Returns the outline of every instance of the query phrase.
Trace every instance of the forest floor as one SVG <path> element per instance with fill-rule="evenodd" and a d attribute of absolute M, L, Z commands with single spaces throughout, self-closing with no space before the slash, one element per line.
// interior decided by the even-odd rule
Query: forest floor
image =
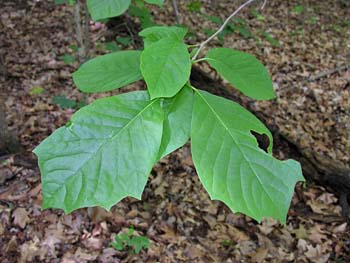
<path fill-rule="evenodd" d="M 196 174 L 191 157 L 189 144 L 161 160 L 153 169 L 141 201 L 128 197 L 113 207 L 110 212 L 97 208 L 82 209 L 66 215 L 60 210 L 41 210 L 42 199 L 39 169 L 31 152 L 41 141 L 57 128 L 65 124 L 77 108 L 99 97 L 145 87 L 141 81 L 112 93 L 95 95 L 80 93 L 74 86 L 71 75 L 79 66 L 75 59 L 75 38 L 72 7 L 55 4 L 51 1 L 5 1 L 0 4 L 0 56 L 4 58 L 5 71 L 0 72 L 1 88 L 6 90 L 6 105 L 9 125 L 18 135 L 26 153 L 22 156 L 10 155 L 0 157 L 0 262 L 258 262 L 350 262 L 350 228 L 341 215 L 341 209 L 337 195 L 328 189 L 314 183 L 298 184 L 290 207 L 286 226 L 272 219 L 264 219 L 261 224 L 241 214 L 234 214 L 221 202 L 210 200 Z M 269 1 L 262 11 L 257 4 L 250 6 L 238 16 L 235 33 L 227 29 L 225 39 L 212 41 L 211 46 L 222 45 L 255 54 L 268 67 L 273 79 L 278 99 L 268 102 L 254 102 L 244 98 L 244 103 L 268 116 L 267 121 L 292 140 L 299 142 L 302 148 L 310 149 L 330 162 L 338 162 L 350 168 L 350 9 L 346 1 L 288 1 Z M 194 44 L 204 40 L 210 32 L 218 27 L 215 21 L 226 18 L 237 6 L 237 1 L 179 1 L 180 22 L 190 27 L 189 43 Z M 139 42 L 129 24 L 136 19 L 127 15 L 125 25 L 118 34 L 124 38 L 112 43 L 108 27 L 91 22 L 91 57 L 114 49 L 138 47 Z M 127 232 L 132 225 L 136 234 L 150 239 L 150 247 L 135 255 L 131 250 L 117 251 L 110 245 L 116 235 Z M 166 1 L 163 10 L 152 7 L 156 22 L 160 24 L 175 24 L 171 1 Z M 274 153 L 279 159 L 291 158 L 281 145 L 277 144 Z M 209 67 L 201 63 L 202 69 L 217 79 Z"/>

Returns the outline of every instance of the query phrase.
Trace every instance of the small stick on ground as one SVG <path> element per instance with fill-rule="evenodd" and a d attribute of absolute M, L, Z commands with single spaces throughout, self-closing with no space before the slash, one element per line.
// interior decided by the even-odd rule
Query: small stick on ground
<path fill-rule="evenodd" d="M 335 73 L 338 73 L 349 68 L 350 68 L 350 64 L 344 64 L 346 65 L 339 66 L 333 69 L 322 72 L 316 75 L 309 78 L 308 80 L 309 82 L 318 80 L 322 78 L 326 77 Z"/>

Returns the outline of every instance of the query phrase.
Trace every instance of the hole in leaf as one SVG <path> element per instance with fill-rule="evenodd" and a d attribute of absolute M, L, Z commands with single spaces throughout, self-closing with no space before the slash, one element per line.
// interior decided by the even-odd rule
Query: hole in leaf
<path fill-rule="evenodd" d="M 267 153 L 268 152 L 267 150 L 270 144 L 270 142 L 268 136 L 265 134 L 261 134 L 252 130 L 250 130 L 251 134 L 255 137 L 258 143 L 259 148 L 263 150 Z"/>

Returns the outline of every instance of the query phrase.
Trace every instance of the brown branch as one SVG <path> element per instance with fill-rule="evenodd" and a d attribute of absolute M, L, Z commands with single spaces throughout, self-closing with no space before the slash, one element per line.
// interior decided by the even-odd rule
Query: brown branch
<path fill-rule="evenodd" d="M 80 12 L 80 4 L 77 0 L 74 6 L 74 19 L 76 31 L 76 37 L 78 45 L 78 60 L 80 64 L 86 60 L 86 49 L 84 41 L 84 32 L 82 29 L 82 22 Z"/>

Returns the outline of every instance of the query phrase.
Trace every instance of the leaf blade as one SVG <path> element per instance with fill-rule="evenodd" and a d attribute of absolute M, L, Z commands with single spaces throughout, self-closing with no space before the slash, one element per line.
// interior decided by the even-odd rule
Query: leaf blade
<path fill-rule="evenodd" d="M 157 159 L 162 132 L 163 122 L 163 114 L 159 100 L 150 101 L 147 92 L 132 92 L 116 96 L 97 100 L 90 105 L 83 108 L 74 115 L 68 125 L 57 130 L 34 150 L 39 159 L 39 166 L 42 174 L 43 196 L 43 208 L 61 208 L 66 212 L 70 212 L 81 207 L 92 206 L 101 206 L 107 209 L 126 196 L 140 198 L 149 173 L 154 163 Z"/>
<path fill-rule="evenodd" d="M 174 26 L 153 26 L 155 27 L 150 27 L 145 29 L 140 32 L 139 31 L 139 36 L 141 36 L 144 40 L 144 44 L 145 48 L 146 48 L 160 40 L 166 38 L 171 38 L 177 40 L 182 41 L 187 33 L 187 28 Z"/>
<path fill-rule="evenodd" d="M 192 151 L 193 160 L 200 179 L 211 198 L 223 201 L 233 212 L 242 212 L 259 221 L 266 216 L 274 217 L 282 222 L 286 221 L 286 216 L 293 192 L 295 183 L 303 180 L 300 164 L 292 160 L 282 161 L 273 158 L 271 154 L 267 154 L 263 150 L 259 149 L 255 138 L 250 134 L 250 130 L 262 131 L 267 130 L 251 113 L 249 125 L 257 123 L 250 128 L 235 117 L 241 113 L 247 118 L 246 110 L 237 104 L 203 91 L 196 91 L 193 112 L 191 133 Z"/>
<path fill-rule="evenodd" d="M 214 48 L 209 51 L 206 56 L 210 65 L 219 72 L 218 73 L 237 89 L 247 96 L 260 100 L 271 99 L 275 97 L 272 81 L 267 71 L 261 62 L 252 55 L 227 48 Z"/>
<path fill-rule="evenodd" d="M 141 51 L 121 51 L 109 54 L 108 54 L 91 59 L 82 65 L 77 71 L 73 73 L 73 80 L 80 91 L 87 92 L 103 92 L 108 91 L 122 87 L 138 80 L 142 79 L 140 68 L 140 59 Z"/>
<path fill-rule="evenodd" d="M 124 13 L 128 8 L 131 2 L 131 0 L 87 0 L 87 6 L 93 20 L 96 21 L 102 19 L 118 16 Z"/>
<path fill-rule="evenodd" d="M 159 159 L 163 158 L 168 154 L 181 147 L 189 140 L 191 128 L 191 124 L 193 101 L 193 92 L 190 87 L 186 85 L 175 97 L 164 100 L 163 105 L 163 109 L 165 113 L 163 131 L 162 139 L 159 152 Z"/>
<path fill-rule="evenodd" d="M 159 7 L 163 7 L 162 6 L 164 2 L 164 0 L 146 0 L 144 1 L 150 4 L 158 5 Z"/>
<path fill-rule="evenodd" d="M 184 85 L 188 80 L 190 75 L 191 63 L 190 57 L 185 44 L 170 38 L 166 38 L 158 41 L 143 51 L 141 55 L 141 72 L 147 84 L 151 99 L 162 97 L 173 97 Z"/>

